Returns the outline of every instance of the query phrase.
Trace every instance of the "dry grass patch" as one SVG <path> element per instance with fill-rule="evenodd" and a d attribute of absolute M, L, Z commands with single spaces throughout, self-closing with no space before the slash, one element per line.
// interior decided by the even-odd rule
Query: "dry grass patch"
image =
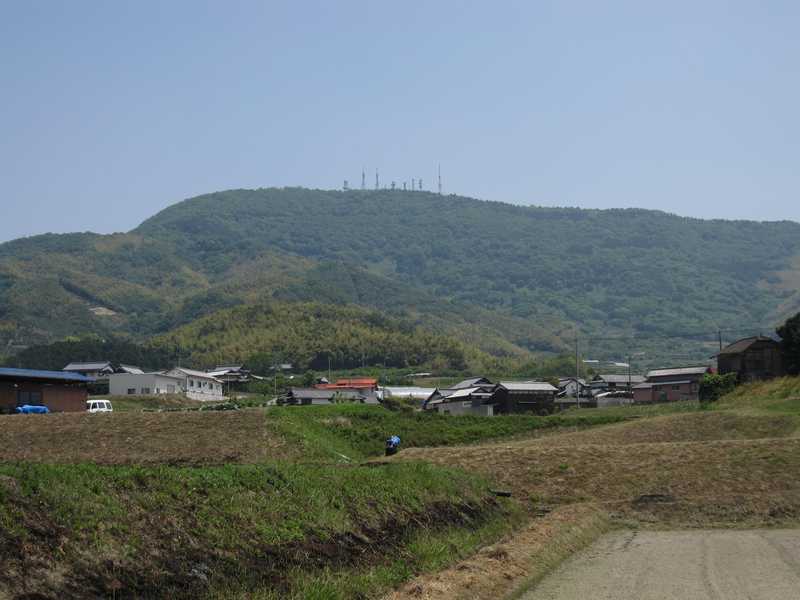
<path fill-rule="evenodd" d="M 785 415 L 768 416 L 754 415 L 742 415 L 731 412 L 719 411 L 709 411 L 658 417 L 602 427 L 579 432 L 555 436 L 548 439 L 548 443 L 561 445 L 584 444 L 626 444 L 750 439 L 777 438 L 793 436 L 798 428 L 798 421 L 791 416 Z"/>
<path fill-rule="evenodd" d="M 558 504 L 598 502 L 630 514 L 650 513 L 653 503 L 668 503 L 706 504 L 715 506 L 716 518 L 724 520 L 727 514 L 735 520 L 739 505 L 745 502 L 767 506 L 769 498 L 779 496 L 785 499 L 780 517 L 795 518 L 800 510 L 800 439 L 789 439 L 604 445 L 546 445 L 540 442 L 476 447 L 444 448 L 433 451 L 410 449 L 398 454 L 397 460 L 421 460 L 478 471 L 492 477 L 497 485 L 513 490 L 516 497 L 537 503 Z"/>
<path fill-rule="evenodd" d="M 387 596 L 386 600 L 494 600 L 529 587 L 567 556 L 585 546 L 609 529 L 609 521 L 602 510 L 590 505 L 574 505 L 559 508 L 542 518 L 533 520 L 521 530 L 495 544 L 485 547 L 474 555 L 443 571 L 418 577 Z"/>
<path fill-rule="evenodd" d="M 106 414 L 64 413 L 45 415 L 18 415 L 0 416 L 0 462 L 16 462 L 67 463 L 90 462 L 98 464 L 183 464 L 190 465 L 236 463 L 257 463 L 266 459 L 293 458 L 295 450 L 283 437 L 271 430 L 262 410 L 244 410 L 219 412 L 115 413 Z"/>

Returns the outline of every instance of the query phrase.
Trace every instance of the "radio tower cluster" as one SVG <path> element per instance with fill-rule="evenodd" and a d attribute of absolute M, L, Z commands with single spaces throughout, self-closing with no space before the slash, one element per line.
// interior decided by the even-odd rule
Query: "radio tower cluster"
<path fill-rule="evenodd" d="M 375 190 L 386 189 L 396 190 L 399 189 L 396 182 L 391 182 L 390 186 L 382 188 L 380 182 L 379 169 L 375 168 Z M 423 178 L 411 178 L 410 183 L 410 191 L 423 191 Z M 438 165 L 438 169 L 437 173 L 438 179 L 438 194 L 442 195 L 442 184 L 441 165 Z M 361 191 L 366 190 L 366 169 L 362 166 L 361 177 Z M 344 180 L 343 190 L 347 191 L 350 189 L 348 180 Z M 408 191 L 408 185 L 407 181 L 402 181 L 402 191 Z"/>

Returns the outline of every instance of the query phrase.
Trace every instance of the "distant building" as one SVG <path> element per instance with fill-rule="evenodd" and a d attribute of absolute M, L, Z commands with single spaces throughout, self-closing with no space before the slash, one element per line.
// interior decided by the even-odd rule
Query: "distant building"
<path fill-rule="evenodd" d="M 80 373 L 23 369 L 0 368 L 0 412 L 13 412 L 17 406 L 28 405 L 46 406 L 51 412 L 85 412 L 88 396 L 87 385 L 94 380 Z"/>
<path fill-rule="evenodd" d="M 782 351 L 779 343 L 771 338 L 763 336 L 755 336 L 739 340 L 725 347 L 717 356 L 719 374 L 737 373 L 740 382 L 768 379 L 785 375 Z"/>
<path fill-rule="evenodd" d="M 361 389 L 378 390 L 378 380 L 375 378 L 362 377 L 360 378 L 345 378 L 339 379 L 334 383 L 318 383 L 315 387 L 319 389 Z"/>
<path fill-rule="evenodd" d="M 430 388 L 411 386 L 387 386 L 382 388 L 381 389 L 385 398 L 406 399 L 411 399 L 421 401 L 427 400 L 437 390 L 434 388 Z"/>
<path fill-rule="evenodd" d="M 242 364 L 231 364 L 229 365 L 217 365 L 214 369 L 207 371 L 207 374 L 221 381 L 225 384 L 245 384 L 255 380 L 263 380 L 264 378 L 254 374 Z"/>
<path fill-rule="evenodd" d="M 546 382 L 507 382 L 493 383 L 485 377 L 475 377 L 463 381 L 447 389 L 437 390 L 424 402 L 423 408 L 427 410 L 435 410 L 442 414 L 461 415 L 469 414 L 484 416 L 529 412 L 540 414 L 551 413 L 554 409 L 554 404 L 557 388 Z"/>
<path fill-rule="evenodd" d="M 348 402 L 352 403 L 376 405 L 380 404 L 377 394 L 374 390 L 365 390 L 341 388 L 337 389 L 321 389 L 316 388 L 291 388 L 283 397 L 278 400 L 278 404 L 289 405 L 325 405 Z"/>
<path fill-rule="evenodd" d="M 188 398 L 201 401 L 222 401 L 226 398 L 223 393 L 223 386 L 221 381 L 205 372 L 178 367 L 166 372 L 165 375 L 177 378 L 181 381 L 181 387 L 183 392 Z"/>
<path fill-rule="evenodd" d="M 110 361 L 97 361 L 93 362 L 71 362 L 62 369 L 65 372 L 78 373 L 87 377 L 90 377 L 95 380 L 100 380 L 107 379 L 109 375 L 115 372 L 115 368 Z"/>
<path fill-rule="evenodd" d="M 495 409 L 495 412 L 503 414 L 530 412 L 541 414 L 548 414 L 553 412 L 555 399 L 558 389 L 549 383 L 532 381 L 516 382 L 503 381 L 499 385 L 506 390 L 506 394 L 501 405 Z"/>
<path fill-rule="evenodd" d="M 144 395 L 179 394 L 183 393 L 183 377 L 167 375 L 161 372 L 153 373 L 116 373 L 109 376 L 109 394 L 114 395 Z"/>
<path fill-rule="evenodd" d="M 645 381 L 645 377 L 638 375 L 616 374 L 604 374 L 600 375 L 595 375 L 590 384 L 593 396 L 606 392 L 625 390 L 630 391 L 632 387 Z"/>
<path fill-rule="evenodd" d="M 708 366 L 692 366 L 664 369 L 659 369 L 648 372 L 646 381 L 633 386 L 634 402 L 638 404 L 646 404 L 681 401 L 699 401 L 699 388 L 700 382 L 706 374 L 712 372 Z"/>
<path fill-rule="evenodd" d="M 559 378 L 557 397 L 569 397 L 574 398 L 577 396 L 584 398 L 591 398 L 591 388 L 584 379 L 572 377 L 566 378 Z"/>

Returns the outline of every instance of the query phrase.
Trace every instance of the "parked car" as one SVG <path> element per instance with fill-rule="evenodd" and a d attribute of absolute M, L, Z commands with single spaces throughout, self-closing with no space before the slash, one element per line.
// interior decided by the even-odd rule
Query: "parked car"
<path fill-rule="evenodd" d="M 88 400 L 87 403 L 87 411 L 90 413 L 94 413 L 113 412 L 113 408 L 112 403 L 108 400 Z"/>

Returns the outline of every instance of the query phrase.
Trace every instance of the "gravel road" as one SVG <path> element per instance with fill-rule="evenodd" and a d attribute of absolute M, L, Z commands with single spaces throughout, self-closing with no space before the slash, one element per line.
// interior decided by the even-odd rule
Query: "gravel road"
<path fill-rule="evenodd" d="M 524 596 L 524 600 L 779 600 L 800 599 L 800 530 L 697 530 L 674 532 L 620 532 L 606 535 L 588 549 L 575 555 Z"/>

